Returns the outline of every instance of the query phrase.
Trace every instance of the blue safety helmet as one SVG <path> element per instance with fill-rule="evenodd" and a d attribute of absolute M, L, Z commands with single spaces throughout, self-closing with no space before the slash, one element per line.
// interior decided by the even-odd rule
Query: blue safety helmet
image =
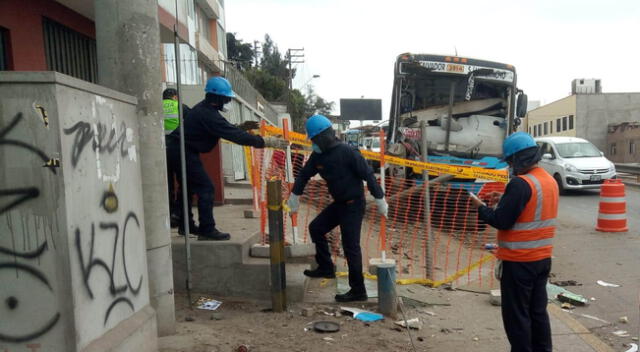
<path fill-rule="evenodd" d="M 332 127 L 331 121 L 326 117 L 322 115 L 313 115 L 307 119 L 306 124 L 306 128 L 307 134 L 309 139 L 311 139 L 318 135 L 322 132 Z"/>
<path fill-rule="evenodd" d="M 538 147 L 535 141 L 531 135 L 525 132 L 517 132 L 510 135 L 504 140 L 503 147 L 503 161 L 508 159 L 515 154 L 523 150 L 534 147 Z"/>
<path fill-rule="evenodd" d="M 233 98 L 235 97 L 235 93 L 233 92 L 232 87 L 229 81 L 222 77 L 218 76 L 214 77 L 208 79 L 205 88 L 205 92 L 226 97 Z"/>

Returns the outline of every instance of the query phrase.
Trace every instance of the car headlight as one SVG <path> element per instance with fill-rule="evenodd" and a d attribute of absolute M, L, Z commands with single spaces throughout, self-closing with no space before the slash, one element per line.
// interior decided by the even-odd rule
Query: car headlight
<path fill-rule="evenodd" d="M 609 169 L 609 172 L 614 172 L 616 171 L 614 163 L 613 165 L 612 163 Z"/>
<path fill-rule="evenodd" d="M 570 172 L 576 172 L 578 171 L 576 167 L 570 164 L 566 164 L 565 167 L 566 170 Z"/>

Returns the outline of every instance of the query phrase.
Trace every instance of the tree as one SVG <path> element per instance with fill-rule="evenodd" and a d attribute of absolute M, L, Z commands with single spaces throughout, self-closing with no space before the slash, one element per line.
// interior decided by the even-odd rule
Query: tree
<path fill-rule="evenodd" d="M 251 45 L 236 38 L 236 33 L 227 33 L 227 46 L 229 58 L 237 63 L 238 68 L 242 71 L 247 79 L 252 85 L 257 90 L 269 101 L 288 102 L 288 109 L 291 116 L 294 131 L 303 132 L 306 118 L 315 114 L 322 114 L 327 115 L 331 113 L 334 103 L 328 101 L 317 95 L 310 87 L 305 94 L 297 89 L 289 90 L 288 84 L 289 78 L 288 58 L 281 54 L 276 44 L 267 33 L 262 46 L 262 53 L 259 65 L 252 67 L 252 59 L 257 57 Z M 295 77 L 296 71 L 292 68 L 291 79 Z"/>
<path fill-rule="evenodd" d="M 240 39 L 236 39 L 236 33 L 232 33 L 228 32 L 226 35 L 227 47 L 227 52 L 230 60 L 236 62 L 236 66 L 239 70 L 244 71 L 251 69 L 255 54 L 252 47 L 250 43 L 245 43 Z"/>

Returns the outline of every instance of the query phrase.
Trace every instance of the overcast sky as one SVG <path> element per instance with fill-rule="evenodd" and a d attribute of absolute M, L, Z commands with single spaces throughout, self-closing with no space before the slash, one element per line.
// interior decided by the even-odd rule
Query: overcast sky
<path fill-rule="evenodd" d="M 570 94 L 570 83 L 573 78 L 601 78 L 604 92 L 640 92 L 640 86 L 640 35 L 640 0 L 495 0 L 421 1 L 397 0 L 393 1 L 357 0 L 228 0 L 226 4 L 226 31 L 234 32 L 245 42 L 262 41 L 267 32 L 284 52 L 289 48 L 305 48 L 305 64 L 299 66 L 294 88 L 302 88 L 315 73 L 321 76 L 309 82 L 320 96 L 337 103 L 335 112 L 339 113 L 339 98 L 383 98 L 383 118 L 388 119 L 394 62 L 398 54 L 406 52 L 454 55 L 456 48 L 459 56 L 489 60 L 515 65 L 518 76 L 518 86 L 528 94 L 529 99 L 548 103 Z"/>

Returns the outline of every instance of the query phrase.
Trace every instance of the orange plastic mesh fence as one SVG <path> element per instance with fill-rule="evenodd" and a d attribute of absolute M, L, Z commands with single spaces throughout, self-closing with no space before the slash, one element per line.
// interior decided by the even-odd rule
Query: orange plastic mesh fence
<path fill-rule="evenodd" d="M 505 184 L 501 182 L 437 184 L 432 182 L 429 187 L 430 230 L 425 216 L 426 202 L 426 187 L 422 180 L 385 176 L 385 192 L 389 210 L 385 225 L 386 235 L 386 256 L 396 260 L 398 270 L 397 277 L 405 282 L 415 282 L 429 284 L 433 286 L 454 282 L 460 285 L 473 284 L 480 286 L 494 286 L 493 277 L 494 258 L 491 252 L 485 249 L 485 244 L 496 243 L 496 231 L 477 219 L 477 211 L 471 204 L 468 190 L 472 191 L 485 200 L 490 192 L 503 192 Z M 288 199 L 290 186 L 287 181 L 286 154 L 284 150 L 252 149 L 244 152 L 248 159 L 248 166 L 251 170 L 254 194 L 258 198 L 253 202 L 261 214 L 262 243 L 268 243 L 268 231 L 266 203 L 266 181 L 272 179 L 282 180 L 283 199 Z M 318 213 L 333 201 L 324 181 L 317 175 L 309 181 L 300 200 L 301 205 L 297 215 L 297 238 L 293 236 L 292 223 L 289 212 L 284 213 L 285 243 L 311 243 L 308 226 Z M 383 247 L 380 242 L 381 218 L 369 192 L 365 189 L 367 197 L 367 206 L 361 230 L 361 242 L 365 268 L 370 258 L 379 258 Z M 336 264 L 346 266 L 340 243 L 340 230 L 338 226 L 328 236 Z M 291 155 L 293 177 L 297 175 L 310 153 L 300 149 L 293 149 Z M 433 271 L 427 272 L 429 266 Z"/>

